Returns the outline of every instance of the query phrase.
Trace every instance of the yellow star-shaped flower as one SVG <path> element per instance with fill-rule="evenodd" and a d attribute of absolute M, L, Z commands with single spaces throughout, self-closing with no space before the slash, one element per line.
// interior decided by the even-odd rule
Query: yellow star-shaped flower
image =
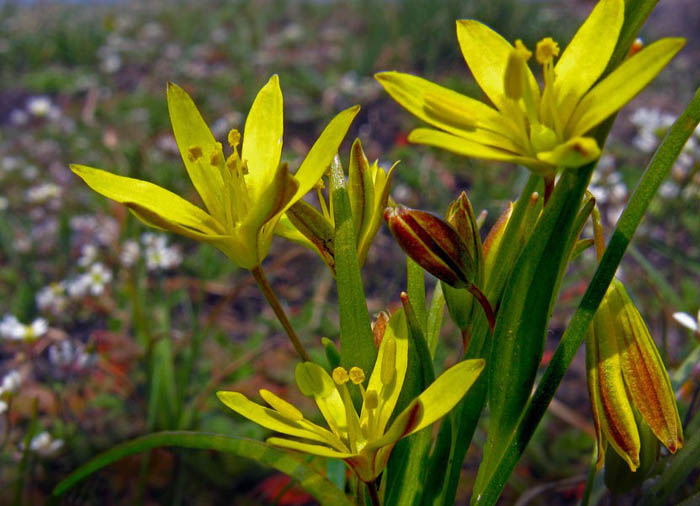
<path fill-rule="evenodd" d="M 359 108 L 355 106 L 338 114 L 324 130 L 294 175 L 289 172 L 286 163 L 280 163 L 283 131 L 283 100 L 276 74 L 259 92 L 247 117 L 240 156 L 238 150 L 241 134 L 234 129 L 229 133 L 228 140 L 232 153 L 224 158 L 222 144 L 216 141 L 188 94 L 176 85 L 169 83 L 167 93 L 168 105 L 175 138 L 190 178 L 206 207 L 206 211 L 160 186 L 141 180 L 125 177 L 82 165 L 71 165 L 72 170 L 94 190 L 109 198 L 125 205 L 146 224 L 214 245 L 240 267 L 252 269 L 260 264 L 269 251 L 274 229 L 283 213 L 312 189 L 328 167 Z"/>
<path fill-rule="evenodd" d="M 362 481 L 371 482 L 381 474 L 397 441 L 426 427 L 443 417 L 462 399 L 485 366 L 482 359 L 461 361 L 444 372 L 389 423 L 401 392 L 408 365 L 408 331 L 403 313 L 396 313 L 390 320 L 381 343 L 374 368 L 365 389 L 365 374 L 360 368 L 354 367 L 348 370 L 338 366 L 330 376 L 321 366 L 311 362 L 298 363 L 295 373 L 298 386 L 303 394 L 314 398 L 330 429 L 322 427 L 306 419 L 296 407 L 266 390 L 260 390 L 260 396 L 269 404 L 269 408 L 254 403 L 238 392 L 218 392 L 218 398 L 232 410 L 266 428 L 301 440 L 273 437 L 266 440 L 269 444 L 319 456 L 343 459 Z M 360 415 L 354 408 L 347 384 L 354 384 L 361 392 L 363 401 Z"/>
<path fill-rule="evenodd" d="M 376 78 L 393 98 L 413 114 L 436 128 L 416 128 L 409 136 L 409 141 L 439 147 L 464 156 L 521 164 L 540 174 L 550 175 L 560 168 L 575 168 L 600 157 L 600 149 L 594 138 L 585 135 L 594 127 L 616 112 L 648 84 L 684 45 L 684 38 L 666 38 L 652 44 L 630 57 L 604 78 L 600 79 L 615 49 L 624 19 L 624 0 L 600 0 L 554 65 L 560 47 L 549 37 L 537 44 L 534 57 L 543 69 L 543 86 L 541 90 L 527 63 L 532 54 L 521 41 L 511 44 L 484 24 L 473 20 L 457 20 L 457 35 L 463 55 L 475 79 L 492 104 L 484 103 L 412 75 L 396 72 L 378 73 Z"/>

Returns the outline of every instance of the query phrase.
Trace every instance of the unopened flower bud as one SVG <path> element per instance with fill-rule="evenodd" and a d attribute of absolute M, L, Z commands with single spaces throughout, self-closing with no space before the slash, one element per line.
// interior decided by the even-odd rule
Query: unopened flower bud
<path fill-rule="evenodd" d="M 476 265 L 471 253 L 470 248 L 451 225 L 442 219 L 424 211 L 399 207 L 386 209 L 384 217 L 394 237 L 405 252 L 424 269 L 434 275 L 439 279 L 455 287 L 468 287 L 473 283 L 476 272 Z"/>

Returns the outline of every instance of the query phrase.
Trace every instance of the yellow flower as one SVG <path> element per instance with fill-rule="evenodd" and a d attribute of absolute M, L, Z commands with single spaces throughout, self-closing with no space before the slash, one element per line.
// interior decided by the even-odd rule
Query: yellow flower
<path fill-rule="evenodd" d="M 646 424 L 659 441 L 673 453 L 683 446 L 682 428 L 673 391 L 667 373 L 657 349 L 642 318 L 621 282 L 614 279 L 596 313 L 586 340 L 587 379 L 599 448 L 598 465 L 602 465 L 607 443 L 625 460 L 633 472 L 640 464 L 641 438 L 635 414 Z"/>
<path fill-rule="evenodd" d="M 624 0 L 601 0 L 575 35 L 555 65 L 554 60 L 559 54 L 559 46 L 549 37 L 536 44 L 535 58 L 543 69 L 543 90 L 526 64 L 533 54 L 519 41 L 512 45 L 484 24 L 473 20 L 457 21 L 457 35 L 463 55 L 475 79 L 493 105 L 484 103 L 412 75 L 395 72 L 378 73 L 376 77 L 390 95 L 414 115 L 438 129 L 417 128 L 408 136 L 411 142 L 439 147 L 464 156 L 521 164 L 540 174 L 550 175 L 558 168 L 577 167 L 596 159 L 601 149 L 588 132 L 622 107 L 649 83 L 684 45 L 684 38 L 661 39 L 633 55 L 603 79 L 599 80 L 609 62 L 617 43 L 624 18 Z"/>
<path fill-rule="evenodd" d="M 306 420 L 297 408 L 266 390 L 261 390 L 260 395 L 271 408 L 258 405 L 237 392 L 217 392 L 221 401 L 239 414 L 271 430 L 310 442 L 274 437 L 267 440 L 269 444 L 320 456 L 343 459 L 362 481 L 371 482 L 381 474 L 397 441 L 428 426 L 447 414 L 466 393 L 485 366 L 483 359 L 462 361 L 444 372 L 422 393 L 416 398 L 389 424 L 403 384 L 408 363 L 408 342 L 406 321 L 403 312 L 394 315 L 389 322 L 380 346 L 374 369 L 365 389 L 365 373 L 355 366 L 349 370 L 339 367 L 330 375 L 319 365 L 310 362 L 298 363 L 295 373 L 298 386 L 303 394 L 314 398 L 330 430 Z M 364 400 L 359 416 L 353 405 L 348 388 L 348 383 L 359 389 Z"/>
<path fill-rule="evenodd" d="M 283 131 L 283 100 L 276 74 L 259 92 L 247 117 L 240 156 L 238 150 L 241 134 L 233 129 L 227 137 L 232 153 L 224 158 L 222 144 L 216 141 L 188 94 L 178 86 L 170 83 L 167 91 L 168 107 L 176 141 L 190 178 L 206 207 L 206 211 L 163 188 L 145 181 L 120 176 L 82 165 L 71 165 L 72 170 L 94 190 L 109 198 L 125 205 L 146 224 L 214 245 L 240 267 L 251 269 L 261 264 L 269 250 L 275 226 L 284 212 L 303 197 L 319 180 L 329 165 L 359 108 L 355 106 L 338 114 L 324 130 L 294 175 L 289 172 L 286 163 L 280 163 Z"/>

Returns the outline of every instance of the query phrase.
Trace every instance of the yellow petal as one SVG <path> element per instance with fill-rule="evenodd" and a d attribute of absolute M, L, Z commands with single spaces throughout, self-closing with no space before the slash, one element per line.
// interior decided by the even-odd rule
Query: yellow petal
<path fill-rule="evenodd" d="M 653 43 L 627 60 L 586 94 L 576 107 L 570 119 L 566 129 L 568 138 L 584 134 L 621 108 L 642 90 L 666 65 L 685 44 L 685 40 L 681 38 L 667 38 Z"/>
<path fill-rule="evenodd" d="M 218 221 L 201 209 L 171 192 L 157 185 L 144 181 L 117 175 L 99 169 L 73 164 L 70 168 L 87 183 L 90 188 L 103 195 L 117 202 L 128 205 L 133 204 L 159 216 L 166 222 L 170 222 L 199 234 L 208 235 L 225 235 L 226 231 Z"/>
<path fill-rule="evenodd" d="M 252 206 L 244 220 L 243 225 L 249 227 L 256 232 L 266 223 L 281 213 L 295 194 L 298 188 L 298 183 L 294 177 L 289 173 L 286 163 L 281 163 L 275 171 L 273 177 L 269 183 L 265 193 L 259 196 L 257 200 L 250 202 Z"/>
<path fill-rule="evenodd" d="M 288 240 L 290 240 L 307 248 L 313 251 L 317 251 L 315 245 L 294 226 L 285 213 L 277 223 L 274 230 L 275 234 Z"/>
<path fill-rule="evenodd" d="M 623 285 L 617 280 L 613 280 L 615 288 L 611 296 L 611 302 L 617 310 L 618 325 L 625 331 L 617 332 L 621 342 L 621 365 L 625 382 L 630 396 L 635 407 L 641 414 L 656 437 L 673 453 L 683 446 L 682 426 L 677 409 L 675 396 L 665 367 L 654 342 L 642 317 L 627 293 Z"/>
<path fill-rule="evenodd" d="M 551 151 L 541 152 L 537 154 L 537 158 L 553 167 L 570 168 L 575 168 L 586 164 L 600 157 L 600 150 L 595 139 L 588 137 L 575 137 L 560 145 Z"/>
<path fill-rule="evenodd" d="M 192 182 L 210 213 L 225 224 L 225 211 L 223 200 L 224 185 L 219 168 L 209 163 L 212 153 L 219 153 L 222 161 L 221 145 L 217 142 L 188 94 L 180 87 L 172 83 L 168 83 L 167 92 L 167 99 L 169 112 L 175 138 L 185 166 Z M 191 149 L 199 149 L 199 157 L 192 156 Z"/>
<path fill-rule="evenodd" d="M 242 416 L 270 430 L 301 438 L 328 444 L 337 439 L 329 431 L 306 420 L 300 421 L 287 418 L 275 410 L 264 407 L 251 401 L 239 392 L 219 391 L 216 396 L 228 407 Z"/>
<path fill-rule="evenodd" d="M 557 113 L 562 120 L 561 125 L 565 125 L 579 100 L 597 80 L 602 74 L 606 67 L 615 48 L 624 17 L 624 0 L 601 0 L 578 30 L 556 64 L 554 86 L 558 104 Z"/>
<path fill-rule="evenodd" d="M 428 426 L 446 415 L 464 396 L 479 376 L 484 367 L 485 363 L 483 359 L 475 359 L 462 361 L 443 372 L 429 387 L 413 401 L 423 404 L 423 416 L 408 433 L 408 436 Z"/>
<path fill-rule="evenodd" d="M 348 431 L 345 405 L 335 383 L 328 373 L 320 366 L 311 362 L 298 363 L 295 369 L 295 376 L 299 389 L 304 395 L 313 396 L 319 409 L 333 432 L 339 437 L 344 438 Z"/>
<path fill-rule="evenodd" d="M 484 103 L 438 85 L 427 80 L 410 74 L 391 71 L 378 73 L 374 76 L 384 88 L 386 92 L 401 105 L 414 115 L 433 126 L 460 136 L 465 130 L 472 131 L 481 126 L 494 128 L 500 121 L 498 112 Z"/>
<path fill-rule="evenodd" d="M 341 144 L 353 119 L 360 110 L 360 106 L 354 106 L 343 111 L 334 117 L 328 124 L 312 147 L 296 173 L 295 178 L 299 184 L 297 191 L 285 208 L 285 210 L 301 198 L 313 188 L 329 167 Z"/>
<path fill-rule="evenodd" d="M 298 451 L 309 454 L 324 457 L 345 459 L 353 456 L 355 454 L 344 452 L 340 452 L 330 448 L 323 446 L 305 443 L 292 440 L 274 437 L 266 439 L 267 444 Z"/>
<path fill-rule="evenodd" d="M 615 333 L 620 330 L 615 327 L 609 304 L 604 300 L 596 312 L 593 323 L 595 344 L 597 348 L 597 361 L 593 365 L 598 387 L 598 394 L 596 398 L 600 415 L 601 429 L 607 441 L 623 459 L 627 462 L 633 472 L 639 465 L 639 454 L 641 443 L 632 407 L 629 400 L 623 378 L 620 362 L 620 351 L 617 345 Z"/>
<path fill-rule="evenodd" d="M 501 110 L 505 108 L 506 98 L 504 88 L 504 80 L 508 59 L 513 46 L 496 32 L 480 22 L 473 20 L 458 20 L 457 25 L 457 35 L 461 50 L 466 62 L 479 85 L 493 103 Z M 528 67 L 526 73 L 530 89 L 535 93 L 538 101 L 539 86 Z"/>
<path fill-rule="evenodd" d="M 259 92 L 252 105 L 245 124 L 241 157 L 247 165 L 248 171 L 245 180 L 252 202 L 256 202 L 264 193 L 273 179 L 281 157 L 283 131 L 283 99 L 277 75 L 273 75 L 268 82 Z"/>
<path fill-rule="evenodd" d="M 500 149 L 475 142 L 447 133 L 431 129 L 423 128 L 419 128 L 412 131 L 409 135 L 408 139 L 410 142 L 428 145 L 444 149 L 463 156 L 482 159 L 514 163 L 524 165 L 533 169 L 542 168 L 548 168 L 547 164 L 540 161 L 534 158 L 522 156 Z"/>
<path fill-rule="evenodd" d="M 368 382 L 367 391 L 375 391 L 378 395 L 378 406 L 377 421 L 375 426 L 377 434 L 382 434 L 395 408 L 405 377 L 408 366 L 408 329 L 404 311 L 400 310 L 393 314 L 388 323 L 378 353 L 374 368 Z M 394 368 L 394 373 L 390 384 L 385 384 L 382 380 L 382 366 L 385 362 L 385 355 L 389 341 L 395 342 L 394 363 L 386 365 Z M 363 407 L 360 419 L 363 425 L 368 421 L 368 411 Z"/>

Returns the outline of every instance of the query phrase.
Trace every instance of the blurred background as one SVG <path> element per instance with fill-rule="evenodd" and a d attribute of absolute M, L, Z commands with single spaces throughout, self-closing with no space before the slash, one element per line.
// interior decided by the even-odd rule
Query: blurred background
<path fill-rule="evenodd" d="M 316 411 L 292 386 L 295 355 L 247 271 L 236 269 L 214 248 L 146 229 L 124 209 L 89 191 L 67 167 L 76 162 L 151 181 L 196 201 L 172 135 L 165 98 L 166 82 L 175 81 L 191 94 L 217 138 L 223 141 L 231 128 L 242 129 L 252 99 L 271 74 L 279 74 L 285 102 L 284 157 L 295 170 L 324 125 L 339 111 L 356 103 L 363 106 L 340 152 L 346 162 L 351 141 L 359 136 L 368 155 L 387 166 L 400 159 L 391 195 L 397 202 L 442 214 L 462 189 L 467 191 L 476 211 L 487 210 L 486 231 L 523 186 L 526 169 L 465 159 L 426 147 L 407 145 L 406 136 L 419 123 L 384 94 L 371 75 L 383 69 L 411 72 L 467 94 L 483 99 L 459 52 L 453 23 L 459 18 L 478 18 L 512 41 L 520 37 L 529 47 L 551 35 L 563 48 L 592 7 L 593 2 L 545 0 L 362 0 L 150 1 L 54 2 L 0 1 L 0 375 L 5 393 L 0 409 L 0 504 L 43 504 L 53 486 L 81 463 L 112 445 L 156 429 L 192 429 L 264 439 L 264 430 L 227 410 L 213 395 L 217 389 L 235 389 L 253 397 L 262 386 L 294 401 L 310 415 Z M 696 131 L 652 205 L 618 273 L 645 316 L 673 378 L 683 414 L 694 407 L 700 372 L 687 357 L 697 345 L 697 332 L 673 319 L 675 311 L 697 316 L 700 300 L 700 133 Z M 285 477 L 228 455 L 194 451 L 160 450 L 119 462 L 82 483 L 64 501 L 68 504 L 309 504 L 313 501 Z M 689 44 L 655 81 L 620 114 L 591 185 L 609 233 L 661 137 L 689 100 L 700 79 L 700 11 L 693 0 L 666 0 L 659 5 L 641 34 L 647 43 L 664 36 L 686 36 Z M 571 504 L 580 497 L 593 443 L 582 353 L 573 365 L 551 409 L 507 487 L 502 504 Z M 302 339 L 320 358 L 320 337 L 338 338 L 334 280 L 326 267 L 312 252 L 276 241 L 264 266 Z M 363 272 L 371 313 L 396 306 L 405 282 L 405 258 L 384 228 L 378 235 Z M 547 342 L 550 356 L 595 267 L 594 255 L 583 255 L 573 266 L 562 289 Z M 484 423 L 467 458 L 458 502 L 466 505 L 484 440 Z M 446 320 L 438 358 L 440 364 L 457 361 L 460 335 Z M 173 357 L 174 368 L 159 369 L 159 352 Z"/>

